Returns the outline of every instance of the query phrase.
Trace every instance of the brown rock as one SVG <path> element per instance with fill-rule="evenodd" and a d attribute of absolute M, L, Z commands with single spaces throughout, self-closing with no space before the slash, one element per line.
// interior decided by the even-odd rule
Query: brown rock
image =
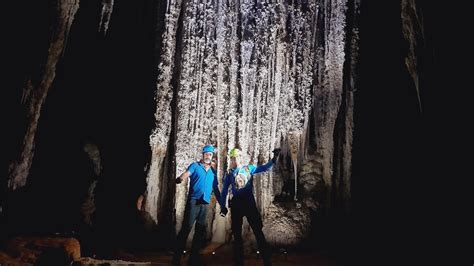
<path fill-rule="evenodd" d="M 57 237 L 17 237 L 10 240 L 6 243 L 6 253 L 0 253 L 0 262 L 7 264 L 12 260 L 16 263 L 25 264 L 25 263 L 38 264 L 48 264 L 51 262 L 69 262 L 78 260 L 81 256 L 80 251 L 80 245 L 78 240 L 73 238 Z"/>

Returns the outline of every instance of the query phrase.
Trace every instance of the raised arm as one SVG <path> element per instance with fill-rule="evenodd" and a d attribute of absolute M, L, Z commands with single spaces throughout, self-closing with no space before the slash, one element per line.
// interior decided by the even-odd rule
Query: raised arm
<path fill-rule="evenodd" d="M 273 160 L 270 160 L 269 162 L 263 165 L 257 166 L 252 165 L 250 166 L 249 167 L 252 175 L 267 171 L 272 168 L 273 164 L 274 164 Z M 252 166 L 254 167 L 251 167 Z"/>
<path fill-rule="evenodd" d="M 251 165 L 250 167 L 251 175 L 256 174 L 267 171 L 268 170 L 276 163 L 280 153 L 281 149 L 277 148 L 278 149 L 273 150 L 273 158 L 267 163 L 263 165 L 257 166 Z"/>

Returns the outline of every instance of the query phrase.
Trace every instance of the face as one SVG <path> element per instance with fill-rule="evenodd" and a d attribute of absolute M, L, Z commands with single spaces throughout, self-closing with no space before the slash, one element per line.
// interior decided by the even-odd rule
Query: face
<path fill-rule="evenodd" d="M 212 152 L 206 152 L 208 153 L 203 153 L 203 159 L 204 163 L 209 164 L 210 164 L 212 160 L 213 154 Z"/>
<path fill-rule="evenodd" d="M 234 168 L 238 166 L 238 161 L 237 157 L 232 157 L 230 158 L 231 168 Z"/>

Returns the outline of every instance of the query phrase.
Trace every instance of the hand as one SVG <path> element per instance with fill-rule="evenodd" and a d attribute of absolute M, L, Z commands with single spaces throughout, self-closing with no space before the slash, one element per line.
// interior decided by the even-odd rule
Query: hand
<path fill-rule="evenodd" d="M 217 164 L 216 160 L 212 160 L 211 163 L 211 167 L 215 170 L 217 170 Z"/>
<path fill-rule="evenodd" d="M 228 212 L 228 209 L 225 207 L 221 208 L 220 216 L 221 215 L 223 217 L 225 217 Z"/>
<path fill-rule="evenodd" d="M 277 148 L 272 151 L 274 155 L 273 156 L 272 161 L 275 163 L 277 160 L 281 151 L 281 149 L 279 148 Z"/>
<path fill-rule="evenodd" d="M 176 178 L 175 182 L 176 180 L 176 184 L 180 184 L 182 181 L 181 177 L 177 177 L 179 178 Z"/>

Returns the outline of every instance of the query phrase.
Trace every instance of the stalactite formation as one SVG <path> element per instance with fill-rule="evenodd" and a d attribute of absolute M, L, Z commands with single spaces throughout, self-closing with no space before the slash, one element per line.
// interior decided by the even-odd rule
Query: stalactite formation
<path fill-rule="evenodd" d="M 422 108 L 420 92 L 419 69 L 418 55 L 420 50 L 420 46 L 422 46 L 424 41 L 423 27 L 423 23 L 422 19 L 418 14 L 416 2 L 415 0 L 401 0 L 401 7 L 402 11 L 401 13 L 403 34 L 409 46 L 408 53 L 405 59 L 406 68 L 407 68 L 415 85 L 417 93 L 420 112 L 422 111 Z"/>
<path fill-rule="evenodd" d="M 346 58 L 346 11 L 348 3 L 344 0 L 280 1 L 182 1 L 168 0 L 160 63 L 158 67 L 156 127 L 151 137 L 152 161 L 148 175 L 147 210 L 157 223 L 165 202 L 164 198 L 171 188 L 165 183 L 173 180 L 162 169 L 170 167 L 175 176 L 181 174 L 191 162 L 199 159 L 202 146 L 210 143 L 217 146 L 219 177 L 223 176 L 228 164 L 226 152 L 237 145 L 243 150 L 244 161 L 259 164 L 269 161 L 273 148 L 282 147 L 289 154 L 290 166 L 282 161 L 273 172 L 263 174 L 255 178 L 255 195 L 266 225 L 282 216 L 288 207 L 275 203 L 275 197 L 288 192 L 292 194 L 292 201 L 304 206 L 299 222 L 303 229 L 308 223 L 307 206 L 330 208 L 330 193 L 317 197 L 326 199 L 316 203 L 313 197 L 315 184 L 320 183 L 330 191 L 333 185 L 334 152 L 335 148 L 334 137 L 342 129 L 345 133 L 344 149 L 346 158 L 350 153 L 352 124 L 352 100 L 344 97 L 343 83 L 344 65 Z M 180 229 L 188 187 L 177 186 L 175 193 L 176 230 Z M 269 237 L 276 242 L 302 238 L 305 230 L 291 230 L 293 222 L 282 223 L 278 231 L 286 234 Z M 342 173 L 337 184 L 344 189 L 346 202 L 350 199 L 349 183 L 350 163 L 339 166 Z M 225 223 L 216 215 L 209 227 L 220 225 L 221 229 L 209 228 L 208 232 L 219 230 L 229 230 L 229 222 Z M 335 120 L 344 104 L 345 117 L 338 126 Z M 174 138 L 172 158 L 166 158 L 170 138 Z M 287 191 L 282 187 L 291 180 L 293 191 Z M 357 38 L 351 38 L 351 47 L 357 48 Z M 285 169 L 291 169 L 291 175 L 284 175 Z M 180 57 L 180 65 L 175 64 L 175 57 Z M 283 183 L 274 179 L 286 179 Z"/>
<path fill-rule="evenodd" d="M 101 11 L 99 27 L 99 31 L 103 33 L 104 35 L 107 33 L 109 26 L 110 21 L 112 14 L 114 2 L 114 0 L 102 0 L 101 5 Z"/>
<path fill-rule="evenodd" d="M 74 19 L 75 14 L 79 7 L 79 0 L 65 0 L 56 2 L 56 10 L 53 24 L 51 28 L 51 40 L 46 61 L 41 64 L 42 68 L 37 72 L 41 73 L 39 79 L 28 79 L 23 90 L 23 95 L 21 100 L 26 109 L 26 130 L 24 134 L 22 146 L 17 158 L 13 159 L 9 167 L 9 175 L 8 187 L 12 190 L 22 187 L 26 184 L 34 153 L 34 149 L 35 137 L 42 106 L 46 98 L 52 83 L 56 75 L 56 66 L 65 48 L 66 43 L 69 31 Z"/>

